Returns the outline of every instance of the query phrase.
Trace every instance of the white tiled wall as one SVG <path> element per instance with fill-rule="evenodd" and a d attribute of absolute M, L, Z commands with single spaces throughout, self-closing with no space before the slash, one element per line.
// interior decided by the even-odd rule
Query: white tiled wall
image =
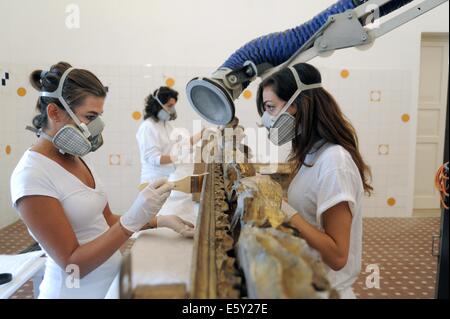
<path fill-rule="evenodd" d="M 412 109 L 415 105 L 412 99 L 411 71 L 388 69 L 350 69 L 348 78 L 342 78 L 340 69 L 322 69 L 325 85 L 336 98 L 343 111 L 353 124 L 358 134 L 362 155 L 372 170 L 374 193 L 370 198 L 366 198 L 364 205 L 364 215 L 369 216 L 410 216 L 412 208 L 412 194 L 409 188 L 414 178 L 408 174 L 415 160 L 409 157 L 414 142 L 415 128 L 412 124 L 411 117 Z"/>
<path fill-rule="evenodd" d="M 341 76 L 341 69 L 321 68 L 325 86 L 336 98 L 345 113 L 357 130 L 364 159 L 372 168 L 375 193 L 371 198 L 367 198 L 364 204 L 364 212 L 366 216 L 409 216 L 412 208 L 412 193 L 409 186 L 413 181 L 412 176 L 408 176 L 413 160 L 408 155 L 414 142 L 415 128 L 411 124 L 411 120 L 407 122 L 402 121 L 402 116 L 413 114 L 411 71 L 387 69 L 349 69 L 346 79 Z M 126 210 L 131 204 L 136 195 L 136 186 L 139 182 L 140 163 L 135 134 L 141 121 L 133 118 L 133 112 L 142 112 L 145 97 L 158 86 L 164 85 L 167 79 L 173 79 L 175 83 L 173 88 L 180 92 L 177 108 L 180 115 L 173 125 L 193 131 L 192 121 L 199 118 L 188 103 L 185 94 L 186 83 L 195 76 L 209 74 L 214 68 L 185 67 L 107 66 L 84 65 L 84 67 L 94 72 L 110 90 L 105 105 L 104 119 L 106 123 L 104 134 L 105 143 L 103 147 L 91 155 L 107 189 L 112 210 L 118 212 Z M 28 76 L 36 67 L 28 65 L 0 64 L 0 72 L 9 71 L 10 78 L 5 86 L 0 87 L 0 226 L 7 225 L 18 217 L 10 207 L 9 176 L 26 148 L 36 139 L 32 133 L 24 130 L 25 126 L 30 124 L 33 117 L 37 93 L 28 83 Z M 236 103 L 237 107 L 236 113 L 244 127 L 255 127 L 259 120 L 254 101 L 256 93 L 257 83 L 253 83 L 249 88 L 252 97 L 247 99 L 241 97 Z M 17 90 L 21 87 L 25 88 L 27 93 L 23 97 L 18 95 Z M 280 153 L 284 157 L 289 151 L 286 146 Z M 8 155 L 6 149 L 9 144 L 11 151 Z"/>

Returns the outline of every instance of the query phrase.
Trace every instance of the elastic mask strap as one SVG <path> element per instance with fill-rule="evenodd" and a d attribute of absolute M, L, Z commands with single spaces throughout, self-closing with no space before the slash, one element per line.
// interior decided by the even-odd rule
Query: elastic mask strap
<path fill-rule="evenodd" d="M 44 137 L 42 138 L 49 140 L 47 141 L 53 142 L 53 138 L 43 131 L 41 130 L 39 130 L 38 135 L 38 137 Z"/>
<path fill-rule="evenodd" d="M 41 92 L 40 96 L 45 97 L 57 98 L 61 103 L 66 111 L 69 115 L 80 128 L 81 126 L 81 122 L 78 118 L 73 112 L 70 108 L 66 101 L 64 99 L 62 95 L 62 91 L 64 86 L 64 83 L 66 79 L 69 74 L 74 68 L 68 68 L 63 74 L 60 79 L 58 87 L 55 91 L 51 92 Z"/>
<path fill-rule="evenodd" d="M 153 96 L 160 106 L 164 108 L 164 105 L 163 104 L 158 97 L 159 89 L 157 89 L 157 90 Z"/>
<path fill-rule="evenodd" d="M 297 85 L 297 89 L 301 89 L 299 90 L 304 91 L 308 90 L 322 87 L 322 83 L 306 84 L 305 84 L 301 81 L 297 71 L 294 67 L 290 66 L 289 69 L 292 73 L 295 79 Z"/>
<path fill-rule="evenodd" d="M 322 83 L 318 83 L 312 84 L 309 85 L 305 84 L 301 81 L 297 71 L 294 67 L 290 66 L 289 69 L 293 75 L 296 82 L 297 88 L 292 97 L 290 98 L 277 117 L 278 118 L 281 114 L 285 113 L 302 91 L 305 91 L 313 89 L 322 87 Z"/>

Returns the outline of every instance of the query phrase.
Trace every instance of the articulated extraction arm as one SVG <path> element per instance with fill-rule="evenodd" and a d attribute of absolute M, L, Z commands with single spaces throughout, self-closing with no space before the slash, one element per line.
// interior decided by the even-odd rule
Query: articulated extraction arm
<path fill-rule="evenodd" d="M 222 125 L 229 123 L 234 117 L 235 111 L 234 102 L 249 83 L 259 77 L 264 78 L 285 67 L 302 62 L 306 62 L 317 56 L 327 56 L 339 49 L 372 45 L 376 39 L 444 3 L 449 0 L 340 0 L 307 22 L 295 28 L 263 36 L 249 42 L 232 54 L 218 70 L 214 72 L 210 78 L 200 77 L 192 79 L 187 86 L 187 95 L 191 104 L 198 114 L 211 123 Z M 394 14 L 398 9 L 410 3 L 417 4 L 398 14 Z M 380 17 L 385 17 L 381 22 Z"/>

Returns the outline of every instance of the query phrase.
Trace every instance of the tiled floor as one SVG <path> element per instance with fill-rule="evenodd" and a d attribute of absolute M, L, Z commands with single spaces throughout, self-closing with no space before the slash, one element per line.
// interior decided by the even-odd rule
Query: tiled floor
<path fill-rule="evenodd" d="M 16 254 L 21 252 L 27 248 L 35 243 L 29 234 L 26 227 L 22 222 L 19 221 L 4 228 L 0 229 L 0 254 Z"/>
<path fill-rule="evenodd" d="M 364 220 L 363 253 L 362 271 L 354 287 L 355 293 L 358 298 L 434 298 L 437 259 L 431 255 L 431 235 L 439 233 L 440 219 L 433 217 L 426 218 L 368 218 Z M 22 222 L 18 222 L 0 230 L 0 254 L 14 254 L 22 251 L 34 243 Z M 31 282 L 27 282 L 12 298 L 33 298 L 33 288 Z M 366 273 L 366 266 L 379 268 L 379 288 L 367 288 L 366 281 L 370 283 L 376 282 L 373 278 L 374 268 L 368 268 Z M 134 242 L 130 240 L 122 247 L 122 251 L 129 249 Z"/>
<path fill-rule="evenodd" d="M 439 234 L 440 226 L 440 218 L 432 217 L 425 218 L 368 218 L 364 220 L 363 250 L 361 274 L 353 287 L 358 298 L 434 298 L 437 263 L 437 258 L 431 255 L 432 235 Z M 369 268 L 366 274 L 366 266 L 375 264 L 379 267 L 380 288 L 366 288 L 366 278 L 375 271 Z"/>

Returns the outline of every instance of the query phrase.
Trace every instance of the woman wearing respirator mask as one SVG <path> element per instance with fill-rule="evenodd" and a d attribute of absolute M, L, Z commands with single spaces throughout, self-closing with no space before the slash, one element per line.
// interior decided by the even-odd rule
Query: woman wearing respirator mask
<path fill-rule="evenodd" d="M 169 227 L 185 235 L 189 233 L 184 222 L 177 216 L 156 216 L 160 209 L 168 197 L 172 186 L 163 179 L 157 180 L 140 192 L 130 209 L 121 216 L 113 214 L 110 209 L 104 187 L 88 158 L 81 158 L 91 152 L 96 150 L 103 144 L 102 133 L 104 125 L 101 117 L 107 92 L 105 88 L 95 75 L 86 70 L 72 68 L 68 63 L 61 62 L 52 66 L 49 71 L 36 70 L 30 75 L 30 82 L 40 93 L 37 104 L 38 115 L 33 119 L 33 128 L 28 127 L 39 137 L 36 143 L 24 153 L 12 174 L 10 186 L 13 204 L 33 237 L 40 245 L 48 256 L 44 278 L 40 287 L 39 298 L 104 298 L 114 278 L 119 271 L 121 259 L 119 249 L 134 232 L 151 227 Z M 79 274 L 79 286 L 75 289 L 69 284 L 74 280 L 68 279 Z"/>
<path fill-rule="evenodd" d="M 334 99 L 321 85 L 321 75 L 317 69 L 307 63 L 301 63 L 276 72 L 260 84 L 257 96 L 257 106 L 263 124 L 268 130 L 270 140 L 277 145 L 282 145 L 291 141 L 292 147 L 289 160 L 293 167 L 287 202 L 283 201 L 281 209 L 286 214 L 286 221 L 296 228 L 308 244 L 313 258 L 321 258 L 328 267 L 328 276 L 333 287 L 338 290 L 343 298 L 355 298 L 351 287 L 360 272 L 362 243 L 362 201 L 364 192 L 370 194 L 372 188 L 369 183 L 370 171 L 359 152 L 356 131 L 345 117 Z"/>
<path fill-rule="evenodd" d="M 190 146 L 197 143 L 201 137 L 201 132 L 189 138 L 189 145 L 184 145 L 182 141 L 175 141 L 171 135 L 173 128 L 170 122 L 177 118 L 177 113 L 175 107 L 178 100 L 178 92 L 168 87 L 160 87 L 147 97 L 145 102 L 144 119 L 139 128 L 136 137 L 140 151 L 141 171 L 141 183 L 151 181 L 163 177 L 167 177 L 176 170 L 175 165 L 183 160 L 183 153 L 188 153 Z"/>

